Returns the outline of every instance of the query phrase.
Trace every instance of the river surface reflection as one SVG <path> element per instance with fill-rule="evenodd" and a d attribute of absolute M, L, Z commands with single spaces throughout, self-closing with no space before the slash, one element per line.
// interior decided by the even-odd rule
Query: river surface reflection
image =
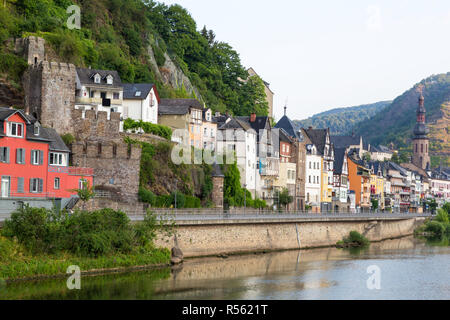
<path fill-rule="evenodd" d="M 450 246 L 431 246 L 410 237 L 371 244 L 369 248 L 357 251 L 342 250 L 333 248 L 239 256 L 224 258 L 207 258 L 186 261 L 181 267 L 93 277 L 82 277 L 82 290 L 70 291 L 66 288 L 66 279 L 60 279 L 10 284 L 0 290 L 0 299 L 151 299 L 155 300 L 170 299 L 213 300 L 217 299 L 244 300 L 260 299 L 264 300 L 341 299 L 420 299 L 450 299 Z M 369 290 L 366 282 L 371 275 L 366 270 L 371 266 L 377 266 L 380 271 L 380 290 Z"/>

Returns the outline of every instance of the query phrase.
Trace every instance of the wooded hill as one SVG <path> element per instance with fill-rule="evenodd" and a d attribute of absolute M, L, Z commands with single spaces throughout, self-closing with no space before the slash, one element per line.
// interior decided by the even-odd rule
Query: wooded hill
<path fill-rule="evenodd" d="M 78 66 L 118 71 L 124 83 L 155 83 L 162 98 L 182 98 L 193 97 L 206 102 L 207 106 L 222 112 L 228 111 L 236 115 L 247 115 L 253 111 L 260 115 L 266 115 L 268 109 L 262 81 L 256 76 L 245 82 L 240 79 L 247 79 L 248 73 L 241 63 L 239 55 L 228 43 L 216 41 L 214 31 L 199 27 L 187 10 L 178 5 L 169 6 L 150 0 L 41 0 L 37 1 L 19 0 L 3 0 L 0 5 L 0 83 L 10 87 L 10 92 L 21 89 L 20 78 L 26 67 L 25 61 L 14 55 L 12 43 L 7 39 L 36 35 L 46 39 L 49 60 L 71 62 Z M 74 4 L 81 7 L 81 30 L 68 30 L 66 23 L 68 17 L 67 8 Z"/>
<path fill-rule="evenodd" d="M 372 104 L 368 104 L 359 106 L 343 108 L 338 108 L 323 112 L 301 121 L 297 120 L 293 121 L 298 128 L 305 128 L 312 127 L 321 129 L 330 128 L 331 134 L 336 135 L 343 135 L 348 133 L 349 128 L 353 128 L 356 124 L 373 116 L 388 106 L 393 101 L 385 101 Z"/>

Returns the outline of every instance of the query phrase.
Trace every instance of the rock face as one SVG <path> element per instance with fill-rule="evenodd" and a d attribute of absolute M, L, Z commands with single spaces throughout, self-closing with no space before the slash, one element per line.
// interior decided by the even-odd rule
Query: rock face
<path fill-rule="evenodd" d="M 174 265 L 180 264 L 183 262 L 184 258 L 184 257 L 183 253 L 179 247 L 173 247 L 171 251 L 171 256 L 172 254 L 171 260 L 171 264 Z"/>
<path fill-rule="evenodd" d="M 5 80 L 0 79 L 0 106 L 14 106 L 23 107 L 23 100 L 24 98 L 23 93 L 9 85 Z"/>

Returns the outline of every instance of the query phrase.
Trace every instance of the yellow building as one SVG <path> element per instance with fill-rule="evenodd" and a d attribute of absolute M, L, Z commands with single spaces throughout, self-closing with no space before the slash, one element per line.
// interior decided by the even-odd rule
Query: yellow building
<path fill-rule="evenodd" d="M 322 167 L 321 165 L 322 170 L 321 177 L 321 203 L 324 204 L 329 204 L 329 208 L 331 208 L 332 198 L 332 184 L 330 184 L 329 171 L 326 166 L 323 158 L 321 159 L 322 163 Z"/>
<path fill-rule="evenodd" d="M 182 144 L 194 147 L 198 149 L 203 149 L 203 136 L 202 132 L 203 122 L 203 105 L 195 99 L 161 99 L 158 114 L 159 114 L 158 123 L 169 127 L 175 131 L 172 137 L 172 141 Z"/>

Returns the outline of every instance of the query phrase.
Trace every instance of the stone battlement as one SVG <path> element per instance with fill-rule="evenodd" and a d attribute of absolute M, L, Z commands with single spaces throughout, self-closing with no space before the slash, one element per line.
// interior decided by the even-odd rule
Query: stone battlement
<path fill-rule="evenodd" d="M 72 145 L 72 152 L 77 158 L 81 158 L 122 159 L 139 160 L 141 153 L 141 148 L 134 146 L 129 147 L 126 143 L 118 144 L 107 142 L 77 142 Z"/>
<path fill-rule="evenodd" d="M 72 117 L 74 124 L 74 130 L 76 140 L 89 141 L 93 140 L 98 141 L 111 141 L 118 142 L 122 140 L 119 132 L 120 126 L 120 113 L 111 112 L 109 120 L 107 112 L 101 111 L 97 112 L 93 110 L 73 109 L 72 112 Z"/>

